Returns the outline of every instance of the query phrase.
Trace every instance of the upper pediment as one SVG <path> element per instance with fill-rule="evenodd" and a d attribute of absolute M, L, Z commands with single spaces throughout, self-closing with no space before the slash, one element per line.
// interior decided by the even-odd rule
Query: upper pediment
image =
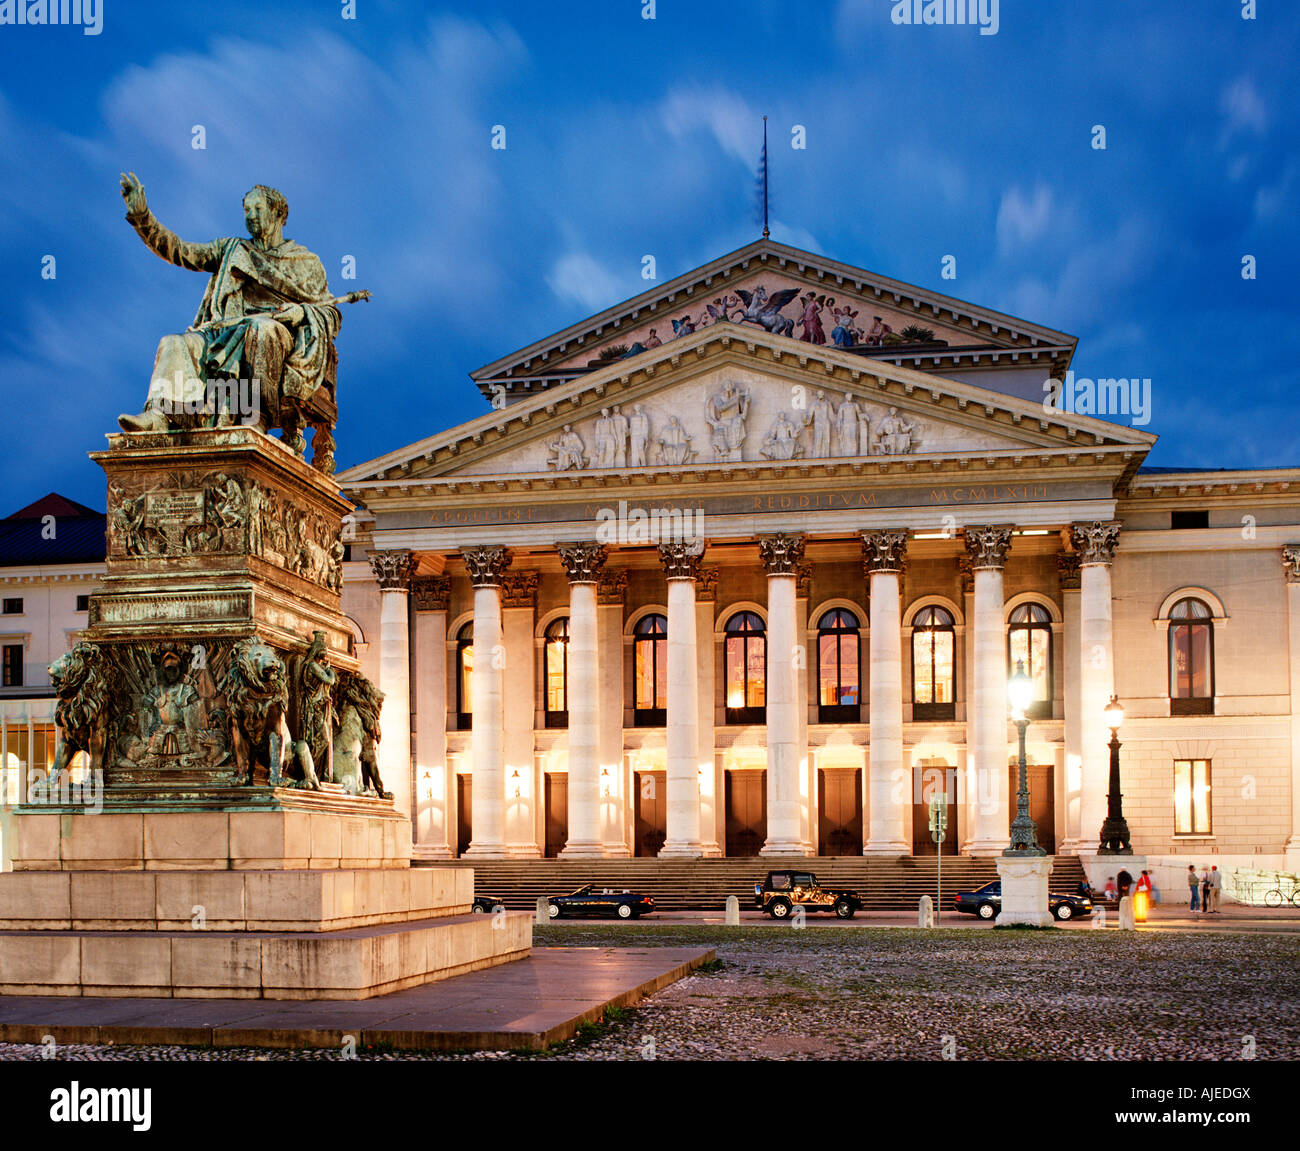
<path fill-rule="evenodd" d="M 499 405 L 513 402 L 618 361 L 628 361 L 704 329 L 721 324 L 734 325 L 743 332 L 765 332 L 815 346 L 833 346 L 857 356 L 936 371 L 946 368 L 1031 365 L 1045 377 L 1064 375 L 1077 341 L 1067 334 L 767 240 L 761 240 L 470 373 L 485 395 Z"/>

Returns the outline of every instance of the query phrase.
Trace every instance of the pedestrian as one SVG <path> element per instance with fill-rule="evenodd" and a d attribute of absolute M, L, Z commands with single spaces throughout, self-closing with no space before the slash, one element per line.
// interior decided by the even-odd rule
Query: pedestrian
<path fill-rule="evenodd" d="M 1217 867 L 1212 865 L 1209 878 L 1210 882 L 1211 908 L 1213 913 L 1220 913 L 1220 900 L 1222 884 L 1222 874 L 1218 872 Z"/>
<path fill-rule="evenodd" d="M 1210 890 L 1211 892 L 1210 870 L 1207 869 L 1201 872 L 1201 895 L 1202 905 L 1201 909 L 1203 914 L 1207 914 L 1211 912 L 1210 903 Z"/>
<path fill-rule="evenodd" d="M 1148 877 L 1150 884 L 1151 901 L 1153 905 L 1160 903 L 1160 892 L 1155 875 L 1152 872 Z"/>
<path fill-rule="evenodd" d="M 1200 909 L 1199 898 L 1200 882 L 1196 872 L 1195 865 L 1188 864 L 1188 882 L 1190 893 L 1190 911 L 1195 912 Z"/>
<path fill-rule="evenodd" d="M 1108 902 L 1113 902 L 1117 900 L 1117 891 L 1114 877 L 1108 877 L 1103 890 L 1104 899 Z"/>
<path fill-rule="evenodd" d="M 1148 870 L 1143 869 L 1135 885 L 1134 912 L 1136 920 L 1142 921 L 1146 919 L 1150 904 L 1151 884 Z"/>
<path fill-rule="evenodd" d="M 1128 894 L 1133 883 L 1133 878 L 1127 870 L 1121 870 L 1118 876 L 1118 896 L 1121 900 Z"/>

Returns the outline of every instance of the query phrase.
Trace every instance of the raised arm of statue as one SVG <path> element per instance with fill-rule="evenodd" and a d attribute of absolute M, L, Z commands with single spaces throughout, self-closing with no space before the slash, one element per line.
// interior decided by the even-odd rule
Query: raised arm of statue
<path fill-rule="evenodd" d="M 220 245 L 216 243 L 195 243 L 184 241 L 160 223 L 148 208 L 143 186 L 133 172 L 121 176 L 121 192 L 127 207 L 127 219 L 147 246 L 164 260 L 189 270 L 215 272 L 220 262 Z"/>

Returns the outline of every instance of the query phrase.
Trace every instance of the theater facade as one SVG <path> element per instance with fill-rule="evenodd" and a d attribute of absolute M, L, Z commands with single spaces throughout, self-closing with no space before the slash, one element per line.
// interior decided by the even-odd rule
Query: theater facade
<path fill-rule="evenodd" d="M 1027 732 L 1031 814 L 1049 852 L 1093 854 L 1108 807 L 1108 700 L 1120 700 L 1124 807 L 1138 853 L 1294 868 L 1300 852 L 1300 470 L 1144 469 L 1155 435 L 1123 423 L 1044 406 L 1044 383 L 1069 371 L 1076 340 L 1058 331 L 763 240 L 479 369 L 484 415 L 342 473 L 343 492 L 358 505 L 343 593 L 363 668 L 385 692 L 382 776 L 412 816 L 417 854 L 429 858 L 933 854 L 927 803 L 936 794 L 950 801 L 945 852 L 996 856 L 1009 843 L 1018 741 L 1008 714 L 1007 676 L 1021 668 L 1034 685 Z"/>

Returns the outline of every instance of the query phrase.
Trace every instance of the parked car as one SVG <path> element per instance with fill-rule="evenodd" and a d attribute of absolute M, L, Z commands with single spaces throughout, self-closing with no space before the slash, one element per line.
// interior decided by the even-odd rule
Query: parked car
<path fill-rule="evenodd" d="M 615 916 L 621 919 L 633 918 L 654 912 L 654 898 L 625 890 L 621 891 L 589 885 L 585 885 L 572 893 L 548 898 L 548 915 L 552 919 L 568 916 Z"/>
<path fill-rule="evenodd" d="M 471 909 L 473 913 L 493 913 L 497 907 L 504 907 L 504 902 L 500 897 L 482 896 L 475 896 L 473 902 Z"/>
<path fill-rule="evenodd" d="M 838 918 L 851 919 L 864 905 L 856 891 L 826 889 L 820 885 L 815 875 L 808 871 L 769 871 L 764 882 L 755 884 L 754 904 L 757 908 L 775 919 L 786 919 L 797 905 L 811 911 L 834 911 Z"/>
<path fill-rule="evenodd" d="M 972 892 L 959 892 L 955 900 L 955 909 L 960 912 L 976 915 L 987 920 L 995 918 L 1001 910 L 1001 880 L 995 880 Z M 1054 918 L 1060 921 L 1091 916 L 1094 904 L 1090 898 L 1075 894 L 1049 893 L 1049 909 Z"/>

